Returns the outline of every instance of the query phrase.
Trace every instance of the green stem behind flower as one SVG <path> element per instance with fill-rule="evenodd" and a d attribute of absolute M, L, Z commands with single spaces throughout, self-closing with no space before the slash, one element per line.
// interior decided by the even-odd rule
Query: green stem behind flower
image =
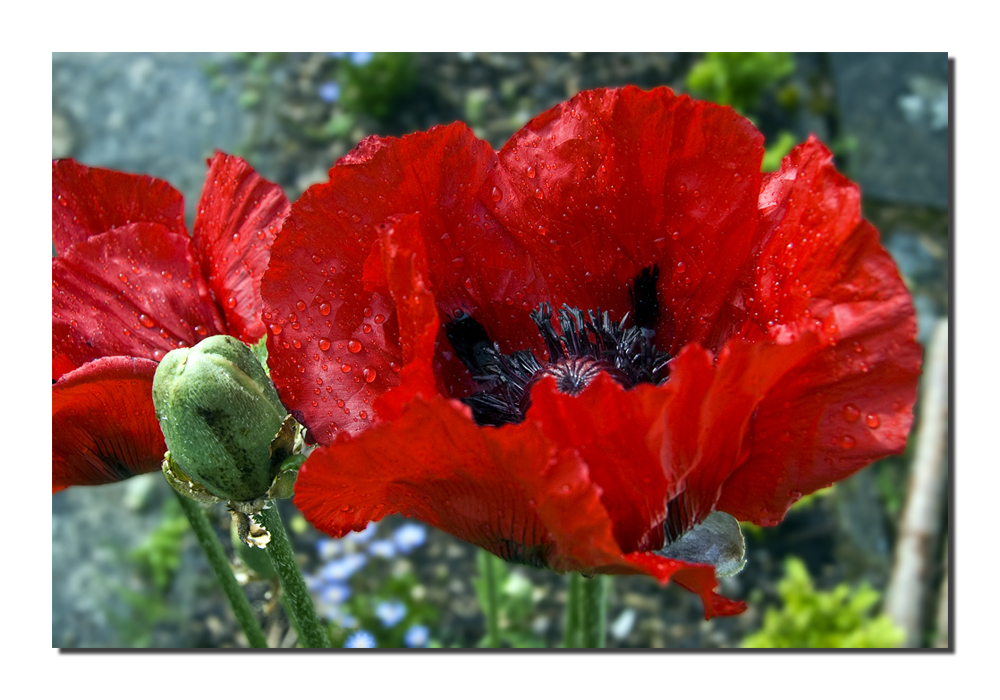
<path fill-rule="evenodd" d="M 606 630 L 608 577 L 600 575 L 588 579 L 583 579 L 580 583 L 581 588 L 580 623 L 581 627 L 580 634 L 583 648 L 606 648 Z"/>
<path fill-rule="evenodd" d="M 565 577 L 567 581 L 567 600 L 565 610 L 565 623 L 563 644 L 564 648 L 580 648 L 581 589 L 583 578 L 572 573 Z"/>
<path fill-rule="evenodd" d="M 227 557 L 201 505 L 185 496 L 175 492 L 195 534 L 205 553 L 206 557 L 230 603 L 231 608 L 251 647 L 258 648 L 268 648 L 265 635 L 242 589 L 235 579 Z"/>
<path fill-rule="evenodd" d="M 322 623 L 317 615 L 292 549 L 276 505 L 272 504 L 271 508 L 265 508 L 261 513 L 261 522 L 270 534 L 270 541 L 266 548 L 271 558 L 271 562 L 278 574 L 284 593 L 283 599 L 287 606 L 286 609 L 297 625 L 302 645 L 308 648 L 330 648 L 331 644 Z"/>
<path fill-rule="evenodd" d="M 487 551 L 480 549 L 478 553 L 478 562 L 479 574 L 483 580 L 485 588 L 485 613 L 487 625 L 487 648 L 500 648 L 499 621 L 499 608 L 497 586 L 497 576 L 496 571 L 497 559 Z"/>

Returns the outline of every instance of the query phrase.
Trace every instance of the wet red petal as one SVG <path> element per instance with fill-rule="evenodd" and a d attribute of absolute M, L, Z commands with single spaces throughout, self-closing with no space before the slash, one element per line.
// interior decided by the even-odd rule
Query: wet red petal
<path fill-rule="evenodd" d="M 732 475 L 723 490 L 718 507 L 740 518 L 766 525 L 778 521 L 797 498 L 845 477 L 877 459 L 903 450 L 910 427 L 920 365 L 920 349 L 915 341 L 916 323 L 911 299 L 889 255 L 880 247 L 876 230 L 861 218 L 858 188 L 834 170 L 830 152 L 813 139 L 793 150 L 780 171 L 766 181 L 761 197 L 761 254 L 755 280 L 759 298 L 742 327 L 744 336 L 792 337 L 804 329 L 814 329 L 826 344 L 825 349 L 786 377 L 759 407 L 754 426 L 753 449 L 748 462 Z"/>
<path fill-rule="evenodd" d="M 148 222 L 161 224 L 171 231 L 186 232 L 183 220 L 183 196 L 167 182 L 147 175 L 136 175 L 82 165 L 71 159 L 53 161 L 52 179 L 53 201 L 53 239 L 58 254 L 72 244 L 84 241 L 89 237 L 130 223 Z"/>
<path fill-rule="evenodd" d="M 499 154 L 501 166 L 488 177 L 480 194 L 504 226 L 523 242 L 554 292 L 553 303 L 611 310 L 620 317 L 631 308 L 627 288 L 642 269 L 655 263 L 660 267 L 660 303 L 663 311 L 658 330 L 661 346 L 672 352 L 703 337 L 719 312 L 726 293 L 746 260 L 755 226 L 763 138 L 753 126 L 730 109 L 675 95 L 665 87 L 646 92 L 633 88 L 587 91 L 532 120 L 506 144 Z"/>
<path fill-rule="evenodd" d="M 365 277 L 365 261 L 381 259 L 373 247 L 379 245 L 376 227 L 391 217 L 419 212 L 429 280 L 440 312 L 450 314 L 457 308 L 473 314 L 508 350 L 540 342 L 527 313 L 539 298 L 540 284 L 524 251 L 501 229 L 477 199 L 478 189 L 495 154 L 488 144 L 475 138 L 467 127 L 457 124 L 397 139 L 369 138 L 330 171 L 330 182 L 309 188 L 295 204 L 275 245 L 271 263 L 262 283 L 266 323 L 280 325 L 282 336 L 269 338 L 272 376 L 287 404 L 296 410 L 320 442 L 329 443 L 336 431 L 357 432 L 368 424 L 357 419 L 361 398 L 374 398 L 399 383 L 393 368 L 401 365 L 396 314 L 386 289 L 361 288 L 360 279 L 378 280 L 377 270 Z M 439 355 L 443 388 L 459 383 L 466 390 L 471 382 L 460 361 Z M 336 387 L 336 399 L 346 404 L 341 408 L 332 407 L 314 392 L 319 379 Z M 365 366 L 376 370 L 374 382 L 355 382 Z M 349 352 L 350 341 L 362 344 L 360 353 Z M 321 340 L 330 350 L 316 352 Z"/>
<path fill-rule="evenodd" d="M 87 364 L 65 375 L 52 387 L 53 477 L 53 493 L 69 486 L 105 484 L 159 469 L 166 448 L 152 404 L 152 383 L 157 363 L 149 360 L 125 357 L 106 357 Z"/>
<path fill-rule="evenodd" d="M 53 298 L 53 379 L 57 378 L 71 365 L 77 367 L 100 357 L 119 355 L 159 360 L 165 353 L 182 344 L 192 346 L 209 335 L 224 333 L 225 329 L 195 262 L 190 240 L 186 234 L 169 232 L 160 224 L 138 223 L 124 226 L 73 245 L 53 260 L 52 282 Z"/>
<path fill-rule="evenodd" d="M 238 157 L 217 153 L 209 162 L 209 168 L 194 225 L 194 241 L 203 274 L 225 319 L 229 333 L 250 344 L 259 340 L 267 330 L 261 319 L 260 282 L 269 260 L 272 243 L 290 209 L 290 205 L 280 187 L 260 177 L 247 162 Z"/>

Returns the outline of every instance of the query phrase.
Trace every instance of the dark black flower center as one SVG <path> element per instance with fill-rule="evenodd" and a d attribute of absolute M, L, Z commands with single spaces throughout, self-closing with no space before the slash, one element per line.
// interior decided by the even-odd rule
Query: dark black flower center
<path fill-rule="evenodd" d="M 458 314 L 446 324 L 445 331 L 456 353 L 483 389 L 461 400 L 471 408 L 477 424 L 494 426 L 522 422 L 530 405 L 530 390 L 534 383 L 547 376 L 555 377 L 559 390 L 571 395 L 579 394 L 602 370 L 628 389 L 640 383 L 660 384 L 667 379 L 669 355 L 657 349 L 653 342 L 660 311 L 656 288 L 659 271 L 655 265 L 642 270 L 628 290 L 634 310 L 616 323 L 607 312 L 564 307 L 558 311 L 559 331 L 553 326 L 551 305 L 543 302 L 531 315 L 547 347 L 548 360 L 542 363 L 527 349 L 504 355 L 477 320 L 467 314 Z"/>

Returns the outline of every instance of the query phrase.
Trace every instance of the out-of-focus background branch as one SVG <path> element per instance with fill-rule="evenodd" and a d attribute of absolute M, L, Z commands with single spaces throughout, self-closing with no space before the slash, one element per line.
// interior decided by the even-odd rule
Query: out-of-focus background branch
<path fill-rule="evenodd" d="M 301 54 L 53 54 L 53 157 L 73 157 L 88 165 L 153 174 L 183 190 L 190 224 L 205 175 L 205 159 L 216 149 L 245 156 L 263 176 L 282 185 L 291 199 L 325 176 L 332 163 L 368 134 L 397 135 L 461 119 L 497 148 L 528 119 L 585 88 L 633 84 L 645 88 L 663 85 L 732 106 L 753 120 L 766 136 L 765 169 L 774 169 L 791 146 L 814 133 L 834 151 L 838 167 L 862 186 L 864 215 L 876 225 L 914 298 L 926 364 L 914 432 L 907 450 L 797 504 L 778 528 L 747 528 L 748 566 L 739 576 L 723 580 L 722 594 L 750 602 L 744 615 L 705 622 L 696 596 L 640 578 L 617 578 L 609 596 L 609 647 L 947 646 L 947 382 L 947 353 L 937 349 L 949 315 L 948 144 L 948 66 L 946 54 L 650 54 L 389 54 L 358 52 Z M 246 644 L 161 476 L 153 474 L 108 487 L 67 489 L 53 497 L 53 646 L 236 646 Z M 437 531 L 393 517 L 339 542 L 322 537 L 285 502 L 283 509 L 319 607 L 338 628 L 338 644 L 363 628 L 382 646 L 476 646 L 484 637 L 474 548 Z M 560 639 L 566 582 L 549 572 L 501 564 L 498 584 L 500 637 L 510 646 L 556 646 Z M 295 644 L 269 572 L 229 551 L 273 645 Z M 227 542 L 229 516 L 219 511 L 214 519 Z"/>

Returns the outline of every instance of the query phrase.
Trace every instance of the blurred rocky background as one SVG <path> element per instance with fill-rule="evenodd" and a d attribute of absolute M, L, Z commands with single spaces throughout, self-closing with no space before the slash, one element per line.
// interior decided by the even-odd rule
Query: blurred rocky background
<path fill-rule="evenodd" d="M 330 165 L 368 134 L 398 135 L 461 119 L 497 149 L 528 119 L 584 89 L 631 84 L 646 88 L 662 85 L 732 106 L 753 120 L 767 137 L 764 169 L 775 169 L 789 148 L 814 133 L 835 152 L 838 167 L 862 187 L 864 215 L 875 224 L 915 298 L 921 342 L 932 352 L 934 331 L 949 312 L 949 65 L 946 54 L 763 54 L 587 53 L 553 54 L 326 52 L 309 54 L 53 54 L 53 158 L 72 157 L 88 165 L 150 174 L 167 180 L 184 192 L 190 218 L 205 176 L 205 161 L 216 149 L 242 156 L 293 200 L 309 185 L 325 180 Z M 750 603 L 744 615 L 704 622 L 699 599 L 679 588 L 637 578 L 616 578 L 610 595 L 609 646 L 701 648 L 748 646 L 948 646 L 946 550 L 947 389 L 942 398 L 923 385 L 915 429 L 905 455 L 883 461 L 831 489 L 799 502 L 777 528 L 747 528 L 748 564 L 740 575 L 722 581 L 722 594 Z M 226 647 L 246 644 L 169 489 L 157 473 L 109 486 L 69 489 L 53 496 L 52 641 L 54 647 Z M 367 629 L 381 646 L 476 646 L 486 628 L 477 597 L 477 550 L 441 532 L 394 517 L 338 542 L 314 532 L 289 503 L 281 504 L 318 604 L 343 644 L 354 630 Z M 510 646 L 558 646 L 566 581 L 550 572 L 505 564 L 501 586 L 502 628 Z M 271 581 L 234 555 L 233 562 L 274 646 L 295 644 Z M 914 532 L 906 505 L 922 487 L 937 498 L 922 521 L 920 567 L 916 576 L 897 571 Z M 228 515 L 220 510 L 214 518 L 228 547 Z M 911 478 L 920 461 L 934 465 L 929 477 Z M 915 595 L 913 606 L 885 604 L 888 588 L 890 603 Z"/>

